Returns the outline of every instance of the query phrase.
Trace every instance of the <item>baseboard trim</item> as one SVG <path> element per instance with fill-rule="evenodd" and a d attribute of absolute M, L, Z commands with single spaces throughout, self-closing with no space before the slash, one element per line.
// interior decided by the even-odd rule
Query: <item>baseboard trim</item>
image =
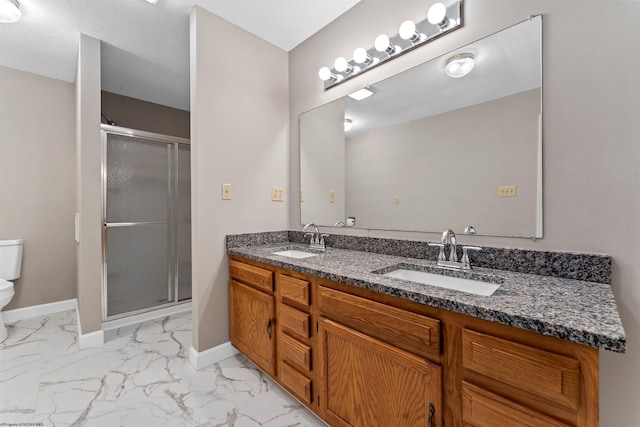
<path fill-rule="evenodd" d="M 239 352 L 230 342 L 226 342 L 215 347 L 199 352 L 194 347 L 190 347 L 189 354 L 189 361 L 195 370 L 199 370 L 238 354 Z"/>
<path fill-rule="evenodd" d="M 82 330 L 79 311 L 79 308 L 76 308 L 77 322 L 78 345 L 79 349 L 83 349 L 92 348 L 102 347 L 104 343 L 104 332 L 101 330 L 96 331 L 85 334 L 82 334 Z"/>
<path fill-rule="evenodd" d="M 114 320 L 106 321 L 102 323 L 102 330 L 107 331 L 144 322 L 150 320 L 154 320 L 163 317 L 192 311 L 192 302 L 190 301 L 184 303 L 161 309 L 122 318 Z"/>
<path fill-rule="evenodd" d="M 5 322 L 8 323 L 27 319 L 35 317 L 53 314 L 66 311 L 75 310 L 77 309 L 77 299 L 72 299 L 37 305 L 5 311 L 2 314 Z"/>

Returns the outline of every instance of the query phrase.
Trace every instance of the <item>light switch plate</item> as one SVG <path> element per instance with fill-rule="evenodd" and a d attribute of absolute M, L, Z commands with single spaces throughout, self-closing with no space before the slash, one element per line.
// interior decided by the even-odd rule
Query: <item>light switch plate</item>
<path fill-rule="evenodd" d="M 335 191 L 331 190 L 329 193 L 329 201 L 330 203 L 334 203 L 335 201 Z"/>
<path fill-rule="evenodd" d="M 222 200 L 232 200 L 232 185 L 230 184 L 224 184 L 223 182 L 222 187 Z"/>

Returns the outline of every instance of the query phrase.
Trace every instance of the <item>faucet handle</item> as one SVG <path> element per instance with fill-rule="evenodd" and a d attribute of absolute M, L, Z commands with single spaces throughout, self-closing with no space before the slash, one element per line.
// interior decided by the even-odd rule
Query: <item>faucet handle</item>
<path fill-rule="evenodd" d="M 428 246 L 431 247 L 439 247 L 440 249 L 439 254 L 437 258 L 437 260 L 446 260 L 445 251 L 444 253 L 445 248 L 445 244 L 441 243 L 428 242 Z"/>
<path fill-rule="evenodd" d="M 479 251 L 483 249 L 481 247 L 473 246 L 463 246 L 463 254 L 462 261 L 463 265 L 462 268 L 465 269 L 472 269 L 470 259 L 468 254 L 468 250 Z"/>

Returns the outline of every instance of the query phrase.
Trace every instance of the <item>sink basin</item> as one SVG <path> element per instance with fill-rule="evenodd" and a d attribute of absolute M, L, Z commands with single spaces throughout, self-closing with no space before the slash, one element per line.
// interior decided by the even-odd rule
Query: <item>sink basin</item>
<path fill-rule="evenodd" d="M 457 277 L 407 269 L 401 268 L 382 274 L 385 276 L 428 285 L 465 292 L 477 295 L 486 296 L 492 295 L 500 286 L 500 284 L 490 283 L 483 281 L 468 279 Z"/>
<path fill-rule="evenodd" d="M 273 255 L 277 255 L 291 258 L 300 259 L 316 256 L 319 255 L 316 253 L 308 252 L 292 249 L 288 249 L 290 250 L 284 250 L 280 251 L 272 252 Z"/>

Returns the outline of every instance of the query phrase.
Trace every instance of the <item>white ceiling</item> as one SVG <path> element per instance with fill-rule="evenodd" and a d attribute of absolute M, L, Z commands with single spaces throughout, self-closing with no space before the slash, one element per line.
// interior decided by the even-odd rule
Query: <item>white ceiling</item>
<path fill-rule="evenodd" d="M 361 0 L 159 0 L 155 6 L 143 0 L 20 0 L 21 20 L 13 24 L 0 24 L 0 65 L 70 82 L 75 80 L 76 63 L 79 34 L 83 33 L 102 41 L 102 89 L 108 91 L 185 110 L 189 110 L 189 14 L 195 4 L 237 25 L 288 52 Z"/>

